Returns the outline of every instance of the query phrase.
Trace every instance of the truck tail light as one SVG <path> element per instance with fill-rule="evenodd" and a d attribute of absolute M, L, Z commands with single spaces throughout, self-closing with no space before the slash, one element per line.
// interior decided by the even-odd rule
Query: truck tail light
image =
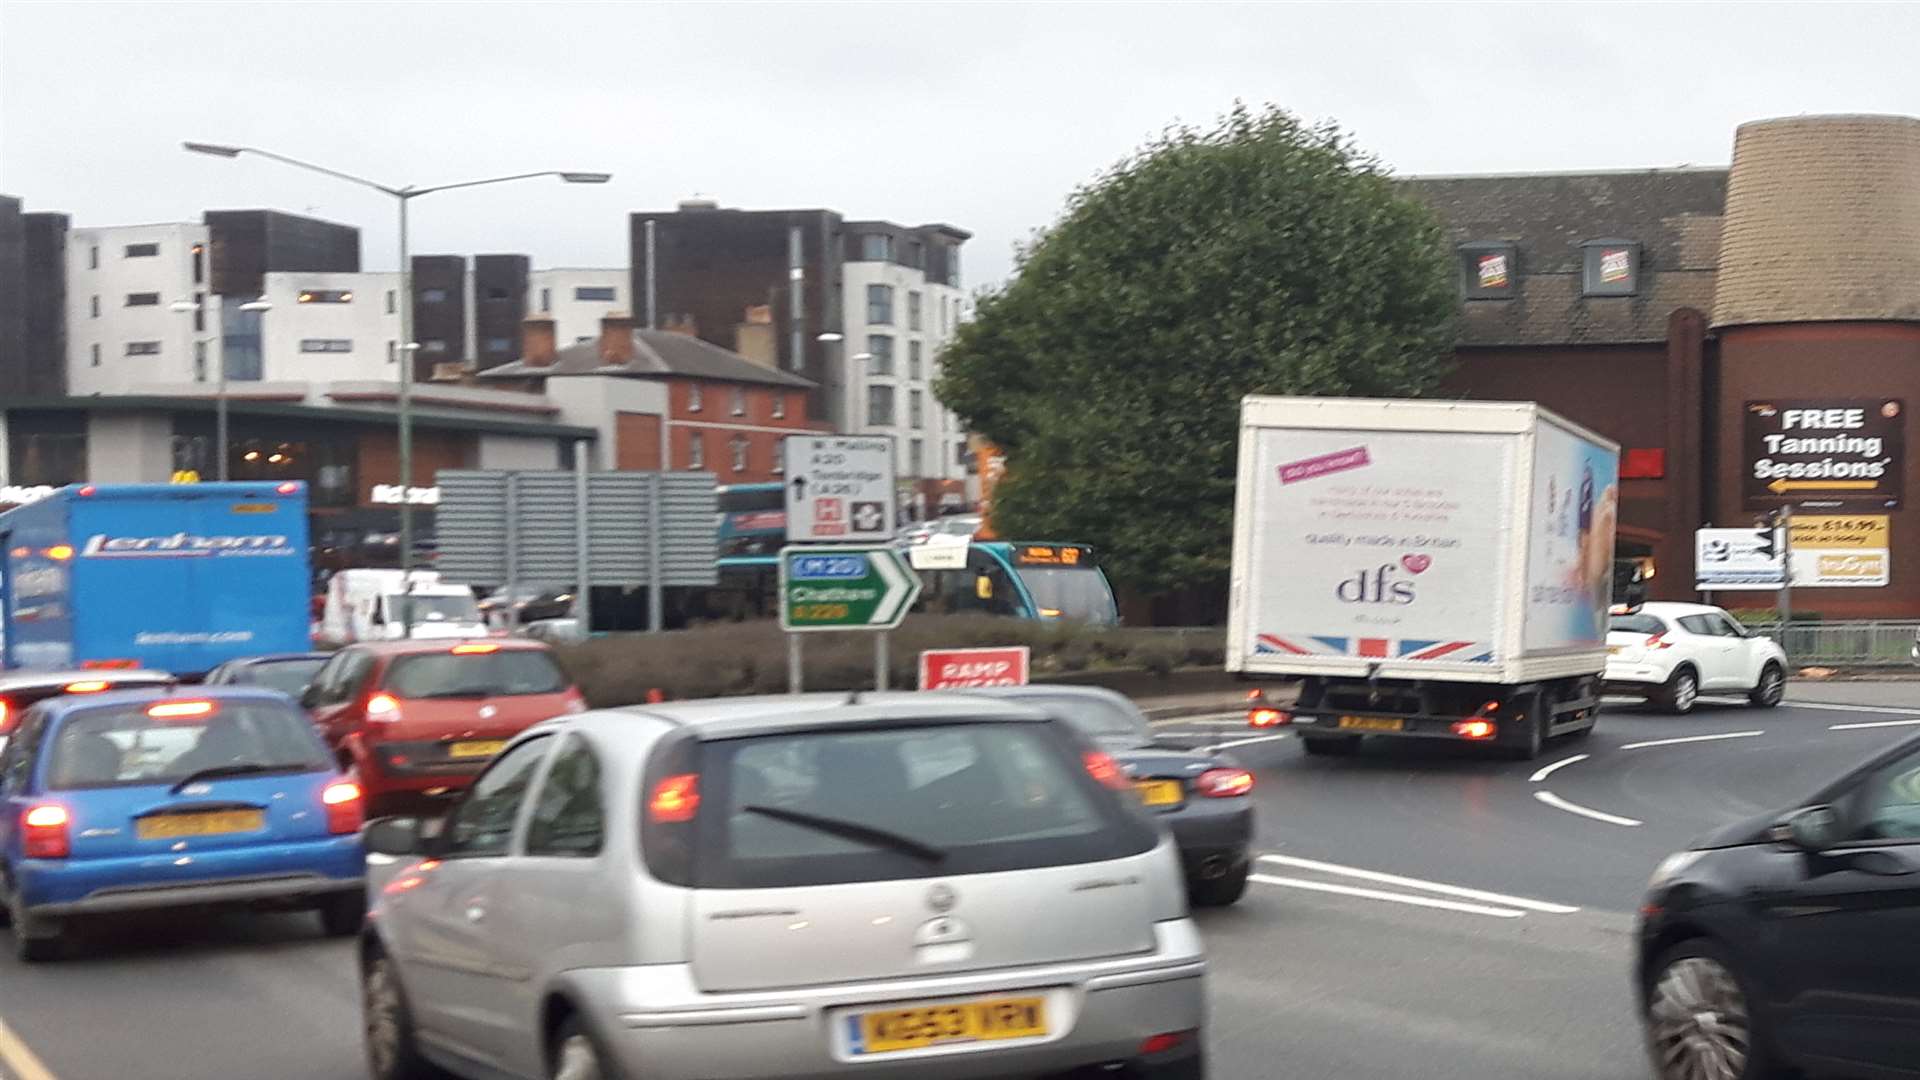
<path fill-rule="evenodd" d="M 364 802 L 360 787 L 352 781 L 342 780 L 328 784 L 322 791 L 321 800 L 325 808 L 329 832 L 333 834 L 349 834 L 358 832 L 364 820 Z"/>
<path fill-rule="evenodd" d="M 1123 791 L 1129 790 L 1130 786 L 1122 769 L 1110 755 L 1101 751 L 1088 751 L 1083 754 L 1083 762 L 1088 774 L 1104 786 L 1114 790 Z"/>
<path fill-rule="evenodd" d="M 1293 717 L 1288 712 L 1270 707 L 1259 707 L 1251 710 L 1249 714 L 1249 726 L 1256 728 L 1266 728 L 1289 725 Z"/>
<path fill-rule="evenodd" d="M 1250 793 L 1254 785 L 1254 777 L 1249 771 L 1237 768 L 1215 768 L 1202 773 L 1196 780 L 1196 787 L 1201 795 L 1212 798 L 1228 798 L 1244 796 Z"/>
<path fill-rule="evenodd" d="M 664 778 L 655 787 L 648 804 L 649 813 L 653 822 L 663 824 L 685 823 L 695 818 L 700 800 L 698 789 L 699 774 L 679 774 Z"/>
<path fill-rule="evenodd" d="M 1453 733 L 1465 739 L 1480 741 L 1492 739 L 1497 733 L 1497 726 L 1493 720 L 1477 717 L 1453 723 L 1452 728 Z"/>
<path fill-rule="evenodd" d="M 399 721 L 403 717 L 399 701 L 388 693 L 375 693 L 367 699 L 364 712 L 367 720 L 386 723 Z"/>
<path fill-rule="evenodd" d="M 28 858 L 67 858 L 70 853 L 69 822 L 71 816 L 65 807 L 57 804 L 39 804 L 28 809 L 22 814 L 21 823 L 24 856 Z"/>

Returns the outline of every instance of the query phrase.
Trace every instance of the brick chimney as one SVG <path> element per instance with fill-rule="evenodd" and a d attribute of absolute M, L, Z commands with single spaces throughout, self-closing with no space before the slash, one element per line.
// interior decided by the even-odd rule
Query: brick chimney
<path fill-rule="evenodd" d="M 613 313 L 602 317 L 599 344 L 599 357 L 602 365 L 624 365 L 632 363 L 636 356 L 634 337 L 636 322 L 632 315 L 624 313 Z"/>
<path fill-rule="evenodd" d="M 668 313 L 662 321 L 661 329 L 666 332 L 680 334 L 694 337 L 698 337 L 698 327 L 693 315 Z"/>
<path fill-rule="evenodd" d="M 555 363 L 557 356 L 556 323 L 551 316 L 540 314 L 527 316 L 522 322 L 523 344 L 522 359 L 526 365 L 534 367 L 550 367 Z"/>

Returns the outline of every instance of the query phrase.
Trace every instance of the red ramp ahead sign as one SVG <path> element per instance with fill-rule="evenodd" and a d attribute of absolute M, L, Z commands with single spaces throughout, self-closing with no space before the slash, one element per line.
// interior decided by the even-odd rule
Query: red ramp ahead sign
<path fill-rule="evenodd" d="M 920 656 L 920 689 L 925 690 L 956 689 L 1025 685 L 1029 680 L 1029 650 L 1026 646 L 936 650 L 923 651 Z"/>

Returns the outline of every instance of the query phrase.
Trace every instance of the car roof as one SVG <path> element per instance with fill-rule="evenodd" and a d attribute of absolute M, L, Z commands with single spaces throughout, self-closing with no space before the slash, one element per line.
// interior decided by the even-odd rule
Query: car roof
<path fill-rule="evenodd" d="M 238 658 L 228 662 L 237 665 L 248 665 L 306 660 L 325 660 L 331 657 L 331 653 L 312 651 L 307 652 L 292 652 L 268 654 Z"/>
<path fill-rule="evenodd" d="M 120 670 L 71 669 L 51 671 L 20 671 L 0 673 L 0 693 L 15 691 L 45 689 L 82 681 L 137 682 L 148 685 L 160 685 L 176 681 L 175 676 L 164 672 L 143 669 Z"/>
<path fill-rule="evenodd" d="M 976 695 L 910 692 L 845 692 L 708 699 L 674 704 L 633 706 L 593 711 L 573 718 L 578 726 L 605 732 L 631 723 L 633 715 L 647 716 L 692 731 L 701 739 L 726 739 L 787 732 L 845 728 L 893 726 L 920 723 L 1015 722 L 1048 722 L 1045 712 L 1008 702 L 986 699 Z"/>
<path fill-rule="evenodd" d="M 351 648 L 384 657 L 450 652 L 453 647 L 461 645 L 482 644 L 495 646 L 500 651 L 552 651 L 545 643 L 527 639 L 481 637 L 477 638 L 434 638 L 352 643 Z"/>
<path fill-rule="evenodd" d="M 119 689 L 97 693 L 69 695 L 48 699 L 37 706 L 48 711 L 52 719 L 60 719 L 71 713 L 90 709 L 149 702 L 162 699 L 270 702 L 287 706 L 289 698 L 277 691 L 257 687 L 230 684 L 225 685 L 166 688 L 150 687 Z"/>
<path fill-rule="evenodd" d="M 1048 683 L 968 688 L 956 688 L 946 692 L 1008 700 L 1018 700 L 1037 697 L 1045 697 L 1133 704 L 1125 695 L 1105 687 Z"/>
<path fill-rule="evenodd" d="M 1656 601 L 1645 603 L 1629 614 L 1645 613 L 1675 617 L 1714 613 L 1725 614 L 1724 609 L 1715 606 L 1684 602 L 1665 602 Z"/>

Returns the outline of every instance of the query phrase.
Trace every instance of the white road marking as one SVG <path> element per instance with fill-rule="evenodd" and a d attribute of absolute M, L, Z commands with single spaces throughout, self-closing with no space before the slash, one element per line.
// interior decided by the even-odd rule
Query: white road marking
<path fill-rule="evenodd" d="M 15 1080 L 55 1080 L 55 1076 L 40 1059 L 4 1022 L 0 1022 L 0 1062 Z"/>
<path fill-rule="evenodd" d="M 1890 721 L 1862 722 L 1830 725 L 1828 730 L 1837 731 L 1874 729 L 1920 725 L 1920 719 L 1903 719 Z"/>
<path fill-rule="evenodd" d="M 1196 752 L 1210 753 L 1232 748 L 1269 742 L 1290 738 L 1290 733 L 1280 733 L 1225 742 L 1202 748 Z"/>
<path fill-rule="evenodd" d="M 1563 799 L 1549 791 L 1541 790 L 1534 793 L 1536 799 L 1555 808 L 1606 823 L 1626 827 L 1638 827 L 1644 825 L 1642 821 L 1612 814 L 1582 806 Z"/>
<path fill-rule="evenodd" d="M 1246 728 L 1250 726 L 1244 718 L 1238 719 L 1174 718 L 1150 721 L 1150 726 L 1175 728 L 1184 727 L 1211 727 Z"/>
<path fill-rule="evenodd" d="M 1471 914 L 1504 918 L 1522 918 L 1525 913 L 1519 910 L 1458 902 L 1300 879 L 1253 873 L 1248 880 L 1258 883 L 1404 904 Z"/>
<path fill-rule="evenodd" d="M 1535 772 L 1530 778 L 1530 782 L 1537 783 L 1543 781 L 1553 773 L 1562 768 L 1588 759 L 1590 755 L 1584 754 L 1577 754 L 1547 766 Z"/>
<path fill-rule="evenodd" d="M 1920 708 L 1871 706 L 1850 704 L 1802 702 L 1786 701 L 1781 703 L 1782 707 L 1806 709 L 1811 710 L 1854 712 L 1906 716 L 1920 716 Z"/>
<path fill-rule="evenodd" d="M 1472 900 L 1479 900 L 1549 914 L 1571 914 L 1582 910 L 1577 907 L 1517 897 L 1486 891 L 1296 857 L 1274 854 L 1262 854 L 1256 861 L 1316 871 L 1405 887 Z"/>
<path fill-rule="evenodd" d="M 1760 736 L 1764 734 L 1763 730 L 1744 731 L 1710 734 L 1662 739 L 1624 744 L 1618 748 L 1624 750 L 1713 741 Z"/>

